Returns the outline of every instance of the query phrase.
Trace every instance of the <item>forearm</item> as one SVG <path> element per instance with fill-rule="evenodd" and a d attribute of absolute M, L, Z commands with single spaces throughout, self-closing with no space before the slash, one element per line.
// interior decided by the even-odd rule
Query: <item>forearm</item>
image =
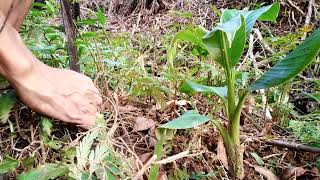
<path fill-rule="evenodd" d="M 16 30 L 9 24 L 5 24 L 5 25 L 0 34 L 0 72 L 4 77 L 10 81 L 18 77 L 22 77 L 30 74 L 32 70 L 34 65 L 35 59 L 32 54 L 27 48 L 24 44 L 20 36 Z M 4 16 L 0 14 L 0 23 L 2 26 L 5 20 Z"/>
<path fill-rule="evenodd" d="M 14 28 L 18 31 L 19 31 L 20 27 L 23 22 L 25 17 L 31 6 L 33 0 L 0 0 L 0 12 L 2 12 L 4 16 L 7 16 L 8 14 L 8 23 Z"/>

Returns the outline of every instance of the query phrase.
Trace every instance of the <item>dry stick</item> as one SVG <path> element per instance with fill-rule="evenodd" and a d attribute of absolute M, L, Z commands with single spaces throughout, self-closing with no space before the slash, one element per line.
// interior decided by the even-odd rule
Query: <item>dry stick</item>
<path fill-rule="evenodd" d="M 61 5 L 63 22 L 65 29 L 65 33 L 67 37 L 67 41 L 69 56 L 69 63 L 70 69 L 76 71 L 76 72 L 80 72 L 80 65 L 78 57 L 77 49 L 74 42 L 75 40 L 75 27 L 74 27 L 72 15 L 71 10 L 71 5 L 69 1 L 70 0 L 61 0 L 60 3 Z"/>
<path fill-rule="evenodd" d="M 312 8 L 314 4 L 314 0 L 309 0 L 308 11 L 307 13 L 305 22 L 305 26 L 308 26 L 310 24 L 312 13 Z M 307 33 L 305 32 L 303 37 L 300 39 L 304 40 L 306 39 Z"/>
<path fill-rule="evenodd" d="M 254 28 L 253 30 L 259 41 L 263 47 L 265 49 L 271 53 L 274 53 L 273 49 L 264 41 L 260 31 L 259 30 L 259 29 Z"/>
<path fill-rule="evenodd" d="M 267 144 L 268 144 L 272 145 L 286 148 L 291 149 L 297 150 L 298 151 L 302 151 L 314 153 L 320 153 L 320 148 L 313 147 L 305 145 L 292 142 L 288 142 L 277 140 L 272 140 L 262 139 L 262 141 L 263 141 Z"/>
<path fill-rule="evenodd" d="M 296 5 L 290 0 L 287 0 L 289 4 L 293 7 L 304 16 L 305 16 L 305 13 Z"/>
<path fill-rule="evenodd" d="M 153 163 L 154 163 L 157 157 L 156 155 L 153 155 L 144 166 L 140 169 L 133 179 L 133 180 L 137 180 L 142 179 L 143 174 L 146 172 L 151 165 Z"/>

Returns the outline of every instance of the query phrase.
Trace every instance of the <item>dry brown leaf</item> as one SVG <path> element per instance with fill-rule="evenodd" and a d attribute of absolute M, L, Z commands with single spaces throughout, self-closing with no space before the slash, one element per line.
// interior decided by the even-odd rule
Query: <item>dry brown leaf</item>
<path fill-rule="evenodd" d="M 282 177 L 282 179 L 287 180 L 296 179 L 296 177 L 299 177 L 303 175 L 308 171 L 301 167 L 293 167 L 295 168 L 286 169 L 283 174 Z"/>
<path fill-rule="evenodd" d="M 256 172 L 257 172 L 263 176 L 268 180 L 277 180 L 280 179 L 276 176 L 269 170 L 263 167 L 259 166 L 253 166 Z"/>
<path fill-rule="evenodd" d="M 255 99 L 252 97 L 248 97 L 246 101 L 245 100 L 245 105 L 244 112 L 246 112 L 248 114 L 252 114 L 255 103 Z"/>
<path fill-rule="evenodd" d="M 272 129 L 272 125 L 274 125 L 272 123 L 269 123 L 265 124 L 264 128 L 260 131 L 262 132 L 259 132 L 257 136 L 260 137 L 262 137 L 271 133 Z"/>
<path fill-rule="evenodd" d="M 149 137 L 148 146 L 150 147 L 154 147 L 156 145 L 157 141 L 157 139 L 153 137 Z"/>
<path fill-rule="evenodd" d="M 168 178 L 165 172 L 159 172 L 157 176 L 156 180 L 168 180 Z"/>
<path fill-rule="evenodd" d="M 317 167 L 313 167 L 310 171 L 314 176 L 320 177 L 319 169 Z"/>
<path fill-rule="evenodd" d="M 143 154 L 142 154 L 138 156 L 141 163 L 144 164 L 151 158 L 153 153 L 145 153 Z"/>
<path fill-rule="evenodd" d="M 127 112 L 131 112 L 139 110 L 138 108 L 131 105 L 128 105 L 124 106 L 119 106 L 118 108 L 119 112 L 126 113 Z"/>
<path fill-rule="evenodd" d="M 156 124 L 156 122 L 154 120 L 143 117 L 137 117 L 135 121 L 135 123 L 133 129 L 136 131 L 140 131 L 147 130 L 155 126 Z"/>
<path fill-rule="evenodd" d="M 222 138 L 220 137 L 219 137 L 217 145 L 217 155 L 219 159 L 224 167 L 224 168 L 228 170 L 228 162 L 225 148 L 223 142 Z"/>

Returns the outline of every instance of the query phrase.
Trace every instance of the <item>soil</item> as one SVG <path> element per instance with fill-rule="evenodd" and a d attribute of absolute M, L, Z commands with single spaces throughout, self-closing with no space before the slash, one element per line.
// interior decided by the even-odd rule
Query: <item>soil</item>
<path fill-rule="evenodd" d="M 262 136 L 272 139 L 280 139 L 284 141 L 297 141 L 288 130 L 278 127 L 275 122 L 265 121 L 262 110 L 256 110 L 248 115 L 249 119 L 243 116 L 242 133 L 242 141 L 245 146 L 245 179 L 264 179 L 262 175 L 255 170 L 254 166 L 262 166 L 282 179 L 320 179 L 320 174 L 315 168 L 315 162 L 317 154 L 292 150 L 269 145 L 264 142 Z M 159 109 L 155 101 L 148 98 L 131 97 L 122 92 L 112 92 L 107 88 L 101 87 L 105 95 L 115 102 L 118 113 L 118 118 L 119 125 L 114 134 L 115 149 L 122 150 L 124 154 L 131 155 L 124 146 L 121 140 L 144 162 L 152 152 L 156 141 L 155 127 L 179 116 L 183 110 L 192 109 L 190 105 L 182 105 L 168 104 L 165 108 Z M 156 32 L 154 41 L 166 32 L 166 28 L 171 26 L 173 22 L 181 24 L 198 24 L 210 29 L 212 25 L 218 18 L 210 9 L 209 3 L 213 3 L 218 9 L 229 8 L 235 8 L 240 9 L 252 5 L 253 1 L 246 0 L 238 1 L 205 1 L 195 0 L 191 2 L 176 1 L 157 13 L 151 13 L 147 10 L 127 15 L 114 14 L 107 18 L 109 31 L 114 32 L 128 32 L 149 37 L 151 33 Z M 222 150 L 218 146 L 220 139 L 218 131 L 210 123 L 191 130 L 177 130 L 173 139 L 168 141 L 166 145 L 167 157 L 177 154 L 189 149 L 193 156 L 179 159 L 162 167 L 160 171 L 168 176 L 177 169 L 186 170 L 189 174 L 214 172 L 216 176 L 206 179 L 232 179 L 223 164 L 223 156 L 218 156 Z M 39 116 L 19 102 L 13 110 L 10 120 L 16 128 L 17 133 L 11 135 L 9 125 L 0 125 L 0 153 L 9 155 L 16 158 L 22 159 L 35 155 L 37 165 L 46 162 L 52 162 L 61 159 L 61 154 L 52 150 L 41 149 L 41 140 L 37 121 Z M 278 23 L 267 23 L 263 27 L 268 29 L 276 36 L 283 36 L 293 32 L 304 25 L 305 16 L 299 16 L 299 10 L 286 2 L 282 5 Z M 80 129 L 75 126 L 56 121 L 52 135 L 61 138 L 65 146 L 72 144 L 79 136 Z M 208 113 L 208 109 L 212 109 L 214 105 L 207 103 L 201 95 L 195 95 L 193 98 L 200 113 L 204 114 Z M 154 120 L 156 125 L 141 131 L 134 130 L 137 117 Z M 193 12 L 193 19 L 186 19 L 170 15 L 170 10 Z M 292 1 L 302 12 L 307 12 L 308 2 L 296 0 Z M 107 115 L 114 111 L 109 99 L 105 99 L 105 106 L 103 112 Z M 226 125 L 225 117 L 222 112 L 216 112 L 217 118 Z M 306 171 L 297 177 L 291 172 L 302 172 L 292 170 L 298 167 Z M 259 164 L 251 153 L 255 153 L 262 159 L 264 164 Z M 294 12 L 296 15 L 295 24 L 287 12 Z M 15 172 L 11 173 L 7 177 L 14 177 L 24 169 L 19 169 Z M 139 26 L 134 25 L 139 17 Z M 316 18 L 311 20 L 316 23 Z M 173 99 L 167 99 L 168 102 Z"/>

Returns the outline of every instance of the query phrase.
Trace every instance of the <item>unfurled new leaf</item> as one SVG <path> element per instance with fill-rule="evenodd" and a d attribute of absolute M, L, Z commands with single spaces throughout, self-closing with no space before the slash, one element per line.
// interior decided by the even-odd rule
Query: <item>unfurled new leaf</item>
<path fill-rule="evenodd" d="M 160 128 L 173 129 L 184 129 L 193 128 L 200 125 L 205 123 L 209 121 L 210 119 L 210 117 L 201 115 L 197 112 L 195 111 L 188 111 L 176 119 L 169 122 L 161 126 L 160 127 Z"/>
<path fill-rule="evenodd" d="M 244 19 L 242 15 L 238 15 L 233 17 L 227 22 L 221 23 L 217 26 L 205 36 L 204 35 L 203 41 L 207 50 L 208 50 L 214 60 L 220 64 L 224 68 L 232 68 L 238 63 L 239 59 L 243 52 L 245 43 L 246 36 L 245 31 L 245 24 Z"/>
<path fill-rule="evenodd" d="M 268 21 L 275 22 L 279 12 L 280 8 L 280 4 L 278 3 L 274 3 L 271 5 L 262 7 L 258 9 L 248 11 L 246 10 L 227 9 L 223 11 L 222 15 L 220 19 L 220 22 L 223 23 L 228 21 L 234 17 L 240 14 L 244 16 L 246 24 L 246 34 L 249 34 L 255 23 L 257 19 L 261 21 Z"/>
<path fill-rule="evenodd" d="M 316 29 L 307 39 L 288 55 L 283 59 L 279 61 L 276 65 L 269 70 L 257 80 L 250 86 L 250 90 L 264 89 L 276 86 L 281 84 L 287 81 L 295 76 L 304 69 L 314 60 L 315 56 L 319 53 L 320 47 L 320 28 Z"/>

